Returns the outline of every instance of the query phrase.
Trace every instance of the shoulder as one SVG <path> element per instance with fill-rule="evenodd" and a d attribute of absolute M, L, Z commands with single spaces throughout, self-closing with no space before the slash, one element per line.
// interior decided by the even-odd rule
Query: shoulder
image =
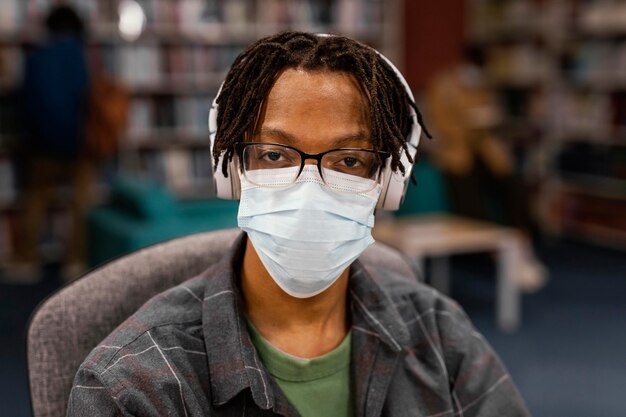
<path fill-rule="evenodd" d="M 508 378 L 508 374 L 500 359 L 488 342 L 475 328 L 469 317 L 458 303 L 435 289 L 417 281 L 406 279 L 391 272 L 377 276 L 377 281 L 398 314 L 401 326 L 405 327 L 408 333 L 408 340 L 404 348 L 408 361 L 430 364 L 435 369 L 439 369 L 440 375 L 450 382 L 462 380 L 483 379 L 485 386 Z"/>
<path fill-rule="evenodd" d="M 454 300 L 421 283 L 389 273 L 379 279 L 379 284 L 398 314 L 399 324 L 407 329 L 408 338 L 403 348 L 402 365 L 398 371 L 397 395 L 412 391 L 416 387 L 413 381 L 424 381 L 425 375 L 430 382 L 421 388 L 424 398 L 431 396 L 435 404 L 442 399 L 450 402 L 441 409 L 451 408 L 455 415 L 475 415 L 477 409 L 485 416 L 507 415 L 516 416 L 529 416 L 525 404 L 500 358 L 481 334 L 477 331 L 464 311 Z"/>
<path fill-rule="evenodd" d="M 466 341 L 482 337 L 476 331 L 467 315 L 459 304 L 444 294 L 412 277 L 408 277 L 391 270 L 379 269 L 370 275 L 385 294 L 397 312 L 403 326 L 407 328 L 409 335 L 409 349 L 424 342 L 425 339 L 434 342 L 436 350 L 453 349 L 462 349 Z"/>
<path fill-rule="evenodd" d="M 159 361 L 164 352 L 172 351 L 205 353 L 202 331 L 202 303 L 204 291 L 204 276 L 200 275 L 157 295 L 144 304 L 138 311 L 127 319 L 91 351 L 81 366 L 79 371 L 87 371 L 99 375 L 109 375 L 113 378 L 116 373 L 125 374 L 130 367 L 137 369 L 144 367 L 149 368 L 152 361 Z"/>

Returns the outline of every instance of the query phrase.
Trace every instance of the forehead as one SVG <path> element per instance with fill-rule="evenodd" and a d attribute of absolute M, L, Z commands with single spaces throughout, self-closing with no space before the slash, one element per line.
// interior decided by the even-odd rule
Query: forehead
<path fill-rule="evenodd" d="M 365 96 L 362 88 L 357 80 L 352 74 L 345 72 L 325 70 L 307 70 L 296 68 L 289 68 L 278 74 L 276 80 L 268 95 L 267 99 L 284 99 L 291 98 L 294 92 L 307 93 L 311 97 L 315 97 L 322 98 L 327 95 L 337 93 L 342 94 L 349 98 L 364 99 Z"/>
<path fill-rule="evenodd" d="M 358 82 L 351 74 L 332 71 L 307 71 L 299 69 L 286 69 L 276 80 L 265 100 L 258 126 L 260 131 L 278 131 L 286 133 L 304 144 L 313 146 L 318 142 L 330 143 L 335 139 L 351 135 L 355 137 L 360 134 L 364 138 L 369 139 L 369 108 L 368 101 Z"/>

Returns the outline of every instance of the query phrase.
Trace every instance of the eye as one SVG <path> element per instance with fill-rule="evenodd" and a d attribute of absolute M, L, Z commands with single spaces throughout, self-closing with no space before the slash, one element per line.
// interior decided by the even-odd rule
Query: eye
<path fill-rule="evenodd" d="M 350 173 L 354 174 L 360 171 L 367 169 L 367 167 L 371 165 L 370 157 L 369 153 L 351 150 L 338 150 L 327 153 L 321 164 L 326 168 L 342 172 Z"/>
<path fill-rule="evenodd" d="M 260 153 L 259 158 L 260 159 L 267 162 L 286 162 L 286 160 L 291 159 L 285 151 L 277 149 L 269 149 Z"/>
<path fill-rule="evenodd" d="M 287 148 L 282 148 L 274 146 L 262 146 L 256 147 L 256 163 L 267 168 L 279 168 L 299 165 L 298 154 L 293 152 Z"/>
<path fill-rule="evenodd" d="M 281 156 L 280 152 L 276 151 L 269 151 L 265 153 L 264 157 L 274 162 L 278 161 L 281 157 Z"/>
<path fill-rule="evenodd" d="M 360 162 L 357 158 L 353 157 L 347 157 L 343 159 L 343 164 L 348 167 L 351 168 L 356 167 Z"/>

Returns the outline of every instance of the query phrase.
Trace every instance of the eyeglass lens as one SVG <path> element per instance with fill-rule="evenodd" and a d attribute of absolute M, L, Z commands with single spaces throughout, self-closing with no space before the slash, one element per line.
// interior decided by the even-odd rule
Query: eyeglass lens
<path fill-rule="evenodd" d="M 376 183 L 382 162 L 376 153 L 364 150 L 344 150 L 340 149 L 325 153 L 321 159 L 321 168 L 322 180 L 331 187 L 347 191 L 362 192 L 372 189 Z M 248 144 L 243 151 L 243 171 L 247 179 L 260 186 L 284 186 L 295 182 L 299 173 L 302 162 L 302 156 L 297 150 L 276 144 Z M 349 183 L 350 187 L 345 186 Z"/>

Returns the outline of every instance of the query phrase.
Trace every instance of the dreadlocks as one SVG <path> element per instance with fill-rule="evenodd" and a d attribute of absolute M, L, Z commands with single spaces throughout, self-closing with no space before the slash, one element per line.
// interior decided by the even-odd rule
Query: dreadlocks
<path fill-rule="evenodd" d="M 400 161 L 401 151 L 406 152 L 409 162 L 413 162 L 407 148 L 406 140 L 411 129 L 410 106 L 416 111 L 419 123 L 423 126 L 421 114 L 392 68 L 375 50 L 356 41 L 342 36 L 322 36 L 301 32 L 283 32 L 259 40 L 243 51 L 235 60 L 225 80 L 217 101 L 219 108 L 217 120 L 218 129 L 213 152 L 214 163 L 217 165 L 220 154 L 225 151 L 222 167 L 223 174 L 227 176 L 227 164 L 233 156 L 235 143 L 242 141 L 246 133 L 254 129 L 259 110 L 279 74 L 285 69 L 292 68 L 307 70 L 327 70 L 352 74 L 363 88 L 370 107 L 371 140 L 375 150 L 383 150 L 389 152 L 392 158 L 391 169 L 406 172 Z"/>

